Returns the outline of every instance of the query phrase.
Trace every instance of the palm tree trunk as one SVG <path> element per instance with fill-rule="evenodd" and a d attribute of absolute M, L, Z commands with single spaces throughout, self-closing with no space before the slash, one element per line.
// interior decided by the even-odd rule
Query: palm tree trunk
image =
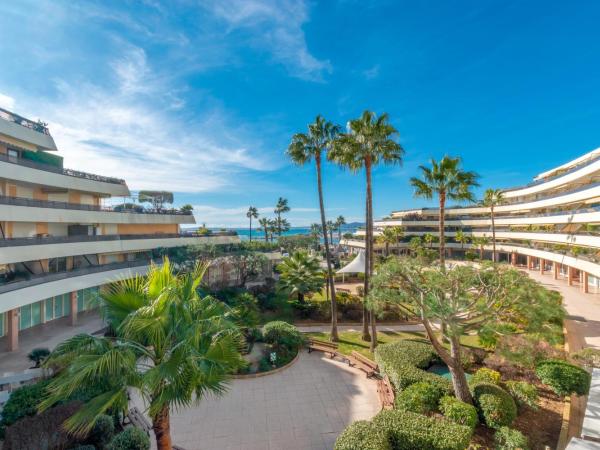
<path fill-rule="evenodd" d="M 490 208 L 491 212 L 491 216 L 492 232 L 492 244 L 493 248 L 492 261 L 495 263 L 497 259 L 496 252 L 496 241 L 495 226 L 494 207 L 492 204 Z"/>
<path fill-rule="evenodd" d="M 249 241 L 252 242 L 252 219 L 250 216 L 249 223 Z"/>
<path fill-rule="evenodd" d="M 331 261 L 329 243 L 327 237 L 327 230 L 323 196 L 321 170 L 321 156 L 319 152 L 315 157 L 316 165 L 319 201 L 321 221 L 324 233 L 323 232 L 327 266 L 328 286 L 330 290 L 331 314 L 331 330 L 330 337 L 331 341 L 336 342 L 339 340 L 337 325 L 337 304 L 336 300 L 334 279 L 331 265 Z"/>
<path fill-rule="evenodd" d="M 385 245 L 385 256 L 388 257 L 389 255 L 389 242 L 386 242 Z"/>
<path fill-rule="evenodd" d="M 439 238 L 440 240 L 439 245 L 440 263 L 443 271 L 445 268 L 445 205 L 446 195 L 444 191 L 439 194 Z"/>
<path fill-rule="evenodd" d="M 169 407 L 164 407 L 153 420 L 153 424 L 152 424 L 158 450 L 172 450 L 172 445 L 170 433 L 170 424 Z"/>
<path fill-rule="evenodd" d="M 281 213 L 278 213 L 277 216 L 278 217 L 277 220 L 278 234 L 280 238 L 282 233 L 281 226 Z"/>
<path fill-rule="evenodd" d="M 373 223 L 372 200 L 372 191 L 371 168 L 371 162 L 368 158 L 365 165 L 367 174 L 367 196 L 368 220 L 367 227 L 370 245 L 367 259 L 369 262 L 368 271 L 369 279 L 371 278 L 373 271 L 374 254 L 373 253 Z M 373 353 L 377 345 L 377 334 L 375 316 L 375 312 L 371 310 L 369 316 L 370 317 L 371 333 L 370 349 Z M 367 292 L 365 292 L 365 300 L 366 298 Z"/>
<path fill-rule="evenodd" d="M 371 238 L 369 236 L 369 209 L 368 186 L 368 181 L 367 184 L 367 191 L 365 203 L 366 234 L 365 237 L 365 266 L 364 273 L 363 296 L 363 306 L 362 329 L 362 341 L 371 341 L 369 329 L 369 312 L 366 306 L 366 297 L 369 291 L 369 273 L 370 259 L 369 257 L 372 244 Z"/>

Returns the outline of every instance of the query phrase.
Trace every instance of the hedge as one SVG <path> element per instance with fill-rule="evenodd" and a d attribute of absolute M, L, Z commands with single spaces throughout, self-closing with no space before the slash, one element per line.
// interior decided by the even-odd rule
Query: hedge
<path fill-rule="evenodd" d="M 440 399 L 445 393 L 438 386 L 425 382 L 418 382 L 409 386 L 398 394 L 395 402 L 398 409 L 409 411 L 421 414 L 428 414 L 436 410 Z"/>
<path fill-rule="evenodd" d="M 144 431 L 139 428 L 133 427 L 128 427 L 122 432 L 116 435 L 111 441 L 106 448 L 106 450 L 150 450 L 150 442 L 149 438 Z"/>
<path fill-rule="evenodd" d="M 20 419 L 27 416 L 34 416 L 37 412 L 37 408 L 45 394 L 45 390 L 49 383 L 49 380 L 43 380 L 33 384 L 23 386 L 12 392 L 2 411 L 0 423 L 0 438 L 4 435 L 5 427 L 12 425 Z"/>
<path fill-rule="evenodd" d="M 379 345 L 375 351 L 375 360 L 379 366 L 380 371 L 387 375 L 397 391 L 401 391 L 415 383 L 423 381 L 432 384 L 436 386 L 445 393 L 451 394 L 453 390 L 451 381 L 441 376 L 425 371 L 430 365 L 438 360 L 438 357 L 430 344 L 414 341 L 404 340 L 400 340 L 395 342 Z"/>
<path fill-rule="evenodd" d="M 526 405 L 534 409 L 538 407 L 538 395 L 537 388 L 533 385 L 527 382 L 523 381 L 507 381 L 506 386 L 507 390 L 516 402 L 518 406 Z"/>
<path fill-rule="evenodd" d="M 115 430 L 114 421 L 111 416 L 103 414 L 98 417 L 91 431 L 86 439 L 86 444 L 91 444 L 98 448 L 103 449 L 113 437 Z"/>
<path fill-rule="evenodd" d="M 416 413 L 398 410 L 386 410 L 378 414 L 373 420 L 374 425 L 388 433 L 393 450 L 412 450 L 416 449 L 437 450 L 463 450 L 468 447 L 473 431 L 468 427 L 443 419 L 427 417 Z"/>
<path fill-rule="evenodd" d="M 357 421 L 348 426 L 338 437 L 335 443 L 334 450 L 392 450 L 391 443 L 387 432 L 368 421 Z"/>
<path fill-rule="evenodd" d="M 477 370 L 472 376 L 470 380 L 471 385 L 475 385 L 481 383 L 488 383 L 498 385 L 500 384 L 501 374 L 497 371 L 484 367 Z"/>
<path fill-rule="evenodd" d="M 481 383 L 473 387 L 473 397 L 481 419 L 489 428 L 498 428 L 509 425 L 514 421 L 517 416 L 517 408 L 515 402 L 508 392 L 504 391 L 501 387 L 488 383 Z"/>
<path fill-rule="evenodd" d="M 439 403 L 439 410 L 446 418 L 458 424 L 467 426 L 472 430 L 474 430 L 478 423 L 478 414 L 476 408 L 472 405 L 463 402 L 452 396 L 443 396 Z"/>
<path fill-rule="evenodd" d="M 541 361 L 536 367 L 536 374 L 543 383 L 547 385 L 559 396 L 564 396 L 572 394 L 583 395 L 588 395 L 591 382 L 591 375 L 584 369 L 561 360 L 551 359 Z"/>
<path fill-rule="evenodd" d="M 262 329 L 263 341 L 277 348 L 283 348 L 288 351 L 295 351 L 301 346 L 302 346 L 305 340 L 301 332 L 293 325 L 283 321 L 273 321 L 265 324 Z"/>
<path fill-rule="evenodd" d="M 528 442 L 527 438 L 519 431 L 508 427 L 502 427 L 494 434 L 495 450 L 529 450 Z"/>

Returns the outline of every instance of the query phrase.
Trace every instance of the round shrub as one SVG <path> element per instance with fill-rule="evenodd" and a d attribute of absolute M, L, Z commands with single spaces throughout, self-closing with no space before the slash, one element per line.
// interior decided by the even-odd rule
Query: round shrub
<path fill-rule="evenodd" d="M 497 450 L 528 450 L 528 440 L 522 433 L 517 430 L 504 426 L 497 430 L 494 436 L 495 448 Z"/>
<path fill-rule="evenodd" d="M 436 410 L 440 399 L 444 393 L 439 387 L 427 382 L 418 382 L 409 386 L 404 390 L 400 392 L 396 399 L 396 407 L 403 410 L 410 411 L 421 414 L 428 414 Z"/>
<path fill-rule="evenodd" d="M 150 450 L 150 441 L 145 432 L 138 428 L 134 427 L 128 427 L 122 432 L 116 435 L 111 441 L 107 447 L 107 450 Z"/>
<path fill-rule="evenodd" d="M 300 331 L 293 325 L 283 321 L 273 321 L 265 324 L 262 329 L 262 333 L 264 342 L 273 346 L 278 350 L 289 351 L 294 351 L 304 344 L 304 338 Z"/>
<path fill-rule="evenodd" d="M 107 415 L 99 416 L 86 440 L 86 442 L 95 446 L 99 448 L 103 448 L 109 443 L 113 436 L 115 431 L 114 422 L 112 417 Z"/>
<path fill-rule="evenodd" d="M 477 370 L 472 376 L 470 381 L 473 386 L 480 383 L 488 383 L 498 385 L 500 384 L 501 376 L 499 372 L 485 367 Z"/>
<path fill-rule="evenodd" d="M 439 403 L 439 410 L 446 418 L 458 424 L 467 426 L 472 430 L 474 430 L 478 423 L 478 416 L 476 408 L 472 405 L 463 402 L 452 396 L 443 396 Z"/>
<path fill-rule="evenodd" d="M 519 406 L 527 405 L 532 408 L 537 408 L 538 396 L 537 388 L 533 385 L 527 382 L 521 381 L 507 381 L 506 386 L 507 390 Z"/>
<path fill-rule="evenodd" d="M 536 368 L 536 374 L 543 383 L 547 385 L 559 396 L 564 396 L 572 394 L 583 395 L 588 395 L 591 381 L 591 375 L 584 369 L 561 360 L 549 359 L 540 362 Z"/>
<path fill-rule="evenodd" d="M 349 426 L 340 434 L 336 440 L 334 450 L 392 450 L 391 444 L 388 435 L 382 428 L 375 426 L 372 422 L 366 421 L 358 421 L 353 423 Z"/>
<path fill-rule="evenodd" d="M 517 407 L 512 397 L 508 393 L 498 386 L 488 383 L 481 383 L 473 387 L 473 395 L 480 418 L 485 425 L 491 428 L 498 428 L 510 425 L 515 419 L 517 415 Z"/>
<path fill-rule="evenodd" d="M 36 368 L 40 367 L 41 363 L 50 355 L 50 351 L 48 348 L 44 348 L 40 347 L 41 348 L 35 348 L 27 355 L 28 359 L 34 363 Z"/>

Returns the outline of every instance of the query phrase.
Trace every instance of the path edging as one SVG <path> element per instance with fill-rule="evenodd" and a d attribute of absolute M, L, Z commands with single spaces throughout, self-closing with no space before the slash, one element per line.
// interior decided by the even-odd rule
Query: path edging
<path fill-rule="evenodd" d="M 300 357 L 301 349 L 299 349 L 296 356 L 288 363 L 285 365 L 280 367 L 269 371 L 246 374 L 236 374 L 231 377 L 234 379 L 250 379 L 262 377 L 278 373 L 292 366 Z"/>

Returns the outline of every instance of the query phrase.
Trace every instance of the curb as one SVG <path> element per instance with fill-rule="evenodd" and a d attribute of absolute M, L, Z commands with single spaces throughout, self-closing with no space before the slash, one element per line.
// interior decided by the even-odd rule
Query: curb
<path fill-rule="evenodd" d="M 302 349 L 299 349 L 296 356 L 290 362 L 285 365 L 275 369 L 268 371 L 264 372 L 260 372 L 248 374 L 237 374 L 232 376 L 233 379 L 250 379 L 262 377 L 278 373 L 292 366 L 299 359 L 300 355 Z"/>

